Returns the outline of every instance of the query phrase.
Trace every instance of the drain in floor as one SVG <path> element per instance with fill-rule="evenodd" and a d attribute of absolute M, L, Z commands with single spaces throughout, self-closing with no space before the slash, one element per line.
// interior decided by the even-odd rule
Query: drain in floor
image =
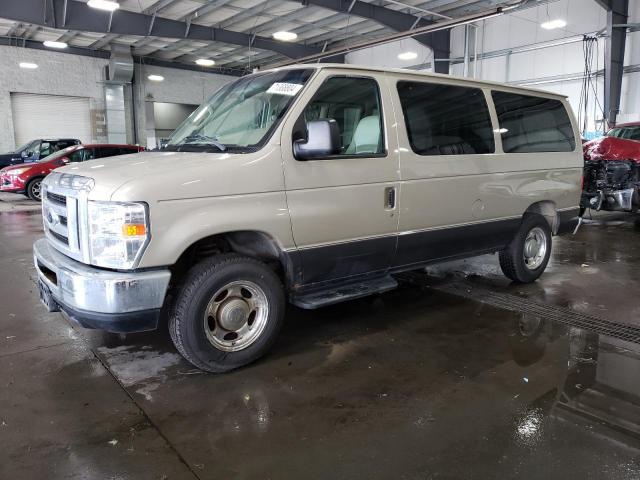
<path fill-rule="evenodd" d="M 640 343 L 640 327 L 628 324 L 607 320 L 588 314 L 577 312 L 569 308 L 541 303 L 525 298 L 506 293 L 498 292 L 466 282 L 458 282 L 442 284 L 429 284 L 425 278 L 420 279 L 413 275 L 404 279 L 410 282 L 419 284 L 441 292 L 461 297 L 502 309 L 518 313 L 530 315 L 542 318 L 562 324 L 575 327 L 627 341 L 636 343 Z"/>

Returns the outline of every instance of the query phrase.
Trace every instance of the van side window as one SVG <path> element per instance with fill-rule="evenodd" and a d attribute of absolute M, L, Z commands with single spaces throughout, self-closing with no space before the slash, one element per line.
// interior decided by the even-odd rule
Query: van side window
<path fill-rule="evenodd" d="M 449 155 L 493 153 L 495 150 L 493 132 L 488 107 L 483 93 L 481 89 L 421 82 L 399 81 L 397 86 L 409 139 L 413 151 L 420 155 Z"/>
<path fill-rule="evenodd" d="M 563 104 L 558 100 L 498 91 L 491 91 L 498 118 L 504 153 L 556 152 L 565 152 L 574 151 L 576 144 L 573 129 L 569 116 Z"/>
<path fill-rule="evenodd" d="M 384 140 L 380 97 L 377 83 L 374 79 L 364 78 L 333 77 L 326 80 L 316 93 L 304 112 L 305 121 L 324 119 L 335 119 L 340 129 L 341 150 L 339 155 L 375 155 L 384 153 Z"/>

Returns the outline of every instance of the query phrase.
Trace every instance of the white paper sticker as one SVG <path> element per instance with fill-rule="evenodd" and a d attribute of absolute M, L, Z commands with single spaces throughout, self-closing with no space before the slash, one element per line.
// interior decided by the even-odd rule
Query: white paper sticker
<path fill-rule="evenodd" d="M 290 96 L 295 96 L 299 92 L 303 85 L 299 84 L 279 82 L 275 82 L 267 91 L 267 93 Z"/>

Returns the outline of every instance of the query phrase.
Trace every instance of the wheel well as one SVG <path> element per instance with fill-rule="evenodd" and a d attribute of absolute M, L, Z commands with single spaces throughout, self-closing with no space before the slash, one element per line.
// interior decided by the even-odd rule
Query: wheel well
<path fill-rule="evenodd" d="M 257 259 L 265 263 L 272 268 L 284 283 L 292 270 L 289 258 L 274 238 L 264 232 L 254 231 L 236 231 L 218 234 L 203 238 L 192 244 L 182 253 L 177 261 L 172 267 L 172 277 L 178 282 L 191 267 L 205 258 L 222 253 L 235 253 Z"/>
<path fill-rule="evenodd" d="M 32 184 L 33 181 L 40 179 L 40 180 L 44 179 L 44 176 L 38 175 L 40 176 L 35 176 L 29 179 L 25 185 L 27 189 L 29 185 Z"/>
<path fill-rule="evenodd" d="M 553 234 L 556 234 L 559 223 L 558 216 L 555 203 L 552 201 L 547 200 L 543 201 L 537 202 L 529 206 L 525 212 L 525 214 L 529 213 L 542 215 L 546 219 Z"/>

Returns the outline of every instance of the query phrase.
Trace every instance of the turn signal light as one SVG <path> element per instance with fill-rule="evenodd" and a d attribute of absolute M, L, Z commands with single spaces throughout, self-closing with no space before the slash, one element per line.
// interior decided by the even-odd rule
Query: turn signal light
<path fill-rule="evenodd" d="M 126 237 L 138 236 L 142 236 L 146 235 L 146 226 L 143 224 L 125 224 L 122 228 L 123 235 Z"/>

